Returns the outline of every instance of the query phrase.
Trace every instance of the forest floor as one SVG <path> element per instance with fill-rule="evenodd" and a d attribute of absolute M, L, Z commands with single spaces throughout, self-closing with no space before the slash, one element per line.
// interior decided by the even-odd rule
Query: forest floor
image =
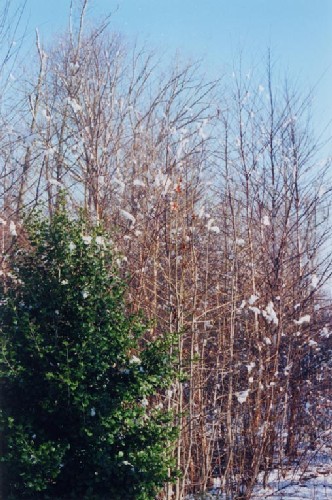
<path fill-rule="evenodd" d="M 307 451 L 297 465 L 284 471 L 276 470 L 271 472 L 268 479 L 267 485 L 264 489 L 260 481 L 259 481 L 250 500 L 293 500 L 297 499 L 324 500 L 332 500 L 332 452 L 331 433 L 328 435 L 324 436 L 324 440 L 315 451 Z"/>
<path fill-rule="evenodd" d="M 321 434 L 315 450 L 305 450 L 297 462 L 292 467 L 288 466 L 282 470 L 278 469 L 272 470 L 268 477 L 265 488 L 263 485 L 263 473 L 258 479 L 257 483 L 250 500 L 332 500 L 332 435 L 331 430 Z M 216 488 L 203 497 L 198 497 L 206 500 L 224 500 L 225 496 Z M 197 497 L 189 497 L 189 499 L 193 499 Z"/>

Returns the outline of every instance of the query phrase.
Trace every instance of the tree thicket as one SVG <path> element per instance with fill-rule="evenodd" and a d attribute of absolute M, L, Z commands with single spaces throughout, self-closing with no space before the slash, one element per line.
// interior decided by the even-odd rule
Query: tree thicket
<path fill-rule="evenodd" d="M 331 276 L 330 161 L 319 158 L 319 145 L 310 126 L 310 96 L 303 96 L 287 82 L 274 77 L 277 72 L 269 56 L 263 70 L 243 70 L 243 62 L 221 81 L 206 81 L 199 65 L 178 61 L 163 67 L 145 47 L 129 46 L 104 25 L 84 31 L 80 22 L 77 29 L 65 34 L 47 50 L 38 41 L 35 71 L 27 79 L 10 135 L 0 141 L 0 156 L 6 172 L 1 200 L 3 248 L 2 273 L 7 274 L 13 233 L 21 233 L 20 218 L 21 208 L 29 209 L 38 201 L 43 201 L 50 220 L 56 212 L 61 190 L 68 191 L 68 209 L 74 212 L 84 207 L 92 219 L 102 221 L 118 254 L 119 273 L 130 276 L 128 295 L 133 312 L 140 310 L 155 321 L 149 332 L 150 339 L 159 338 L 166 331 L 178 334 L 178 365 L 188 378 L 175 382 L 167 392 L 157 395 L 155 402 L 175 411 L 180 429 L 174 458 L 183 476 L 165 487 L 162 497 L 181 499 L 190 493 L 206 491 L 215 481 L 230 498 L 249 498 L 258 474 L 277 465 L 281 470 L 307 447 L 313 446 L 325 426 L 331 365 L 330 302 L 324 287 Z"/>

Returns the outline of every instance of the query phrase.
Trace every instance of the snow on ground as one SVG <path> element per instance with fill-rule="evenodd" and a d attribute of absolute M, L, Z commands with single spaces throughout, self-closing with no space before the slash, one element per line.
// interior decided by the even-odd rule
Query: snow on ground
<path fill-rule="evenodd" d="M 263 474 L 259 476 L 257 484 L 249 500 L 332 500 L 332 450 L 331 433 L 327 432 L 320 447 L 315 451 L 306 451 L 297 465 L 280 470 L 272 470 L 267 481 L 267 486 L 263 488 Z M 204 496 L 190 496 L 186 499 L 193 500 L 197 498 L 208 500 L 226 500 L 226 496 L 222 494 L 219 488 L 215 488 Z"/>
<path fill-rule="evenodd" d="M 255 492 L 250 499 L 254 500 L 266 499 L 273 500 L 293 500 L 297 499 L 324 500 L 332 500 L 332 474 L 325 475 L 325 470 L 324 473 L 312 474 L 310 473 L 301 479 L 292 478 L 281 481 L 279 480 L 270 483 L 270 487 Z"/>
<path fill-rule="evenodd" d="M 272 471 L 268 479 L 268 486 L 264 489 L 261 483 L 257 485 L 250 500 L 293 500 L 297 499 L 324 500 L 332 500 L 332 460 L 331 445 L 327 445 L 315 452 L 308 453 L 302 463 L 297 467 L 284 471 L 277 470 Z"/>

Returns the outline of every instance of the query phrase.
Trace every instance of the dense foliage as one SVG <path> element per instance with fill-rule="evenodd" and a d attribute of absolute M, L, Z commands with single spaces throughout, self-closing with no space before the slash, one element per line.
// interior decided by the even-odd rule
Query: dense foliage
<path fill-rule="evenodd" d="M 3 284 L 0 311 L 1 333 L 1 373 L 3 402 L 1 416 L 5 436 L 3 462 L 8 498 L 27 498 L 146 499 L 153 498 L 158 488 L 170 479 L 172 441 L 177 433 L 171 425 L 173 415 L 153 403 L 151 396 L 170 385 L 174 377 L 173 359 L 169 354 L 173 340 L 169 337 L 152 341 L 144 337 L 147 326 L 139 316 L 129 315 L 126 311 L 123 282 L 119 279 L 109 242 L 99 226 L 88 229 L 84 220 L 70 220 L 61 208 L 50 223 L 36 216 L 28 225 L 28 245 L 19 245 L 13 259 L 13 271 Z"/>

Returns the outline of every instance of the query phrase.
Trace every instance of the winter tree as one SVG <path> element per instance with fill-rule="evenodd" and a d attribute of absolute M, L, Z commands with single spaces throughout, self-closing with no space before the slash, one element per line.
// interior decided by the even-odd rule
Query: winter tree
<path fill-rule="evenodd" d="M 109 239 L 99 226 L 91 227 L 83 217 L 73 220 L 67 217 L 62 206 L 55 214 L 50 224 L 41 218 L 32 217 L 27 225 L 26 242 L 16 244 L 10 271 L 2 282 L 0 314 L 1 320 L 1 376 L 2 392 L 1 423 L 4 433 L 2 465 L 5 479 L 5 498 L 78 498 L 151 499 L 165 482 L 171 480 L 174 473 L 171 456 L 176 431 L 172 413 L 155 402 L 154 396 L 167 388 L 174 380 L 174 355 L 169 354 L 174 338 L 168 335 L 153 341 L 146 337 L 147 324 L 140 315 L 131 315 L 126 312 L 124 283 L 118 276 L 114 255 Z"/>

